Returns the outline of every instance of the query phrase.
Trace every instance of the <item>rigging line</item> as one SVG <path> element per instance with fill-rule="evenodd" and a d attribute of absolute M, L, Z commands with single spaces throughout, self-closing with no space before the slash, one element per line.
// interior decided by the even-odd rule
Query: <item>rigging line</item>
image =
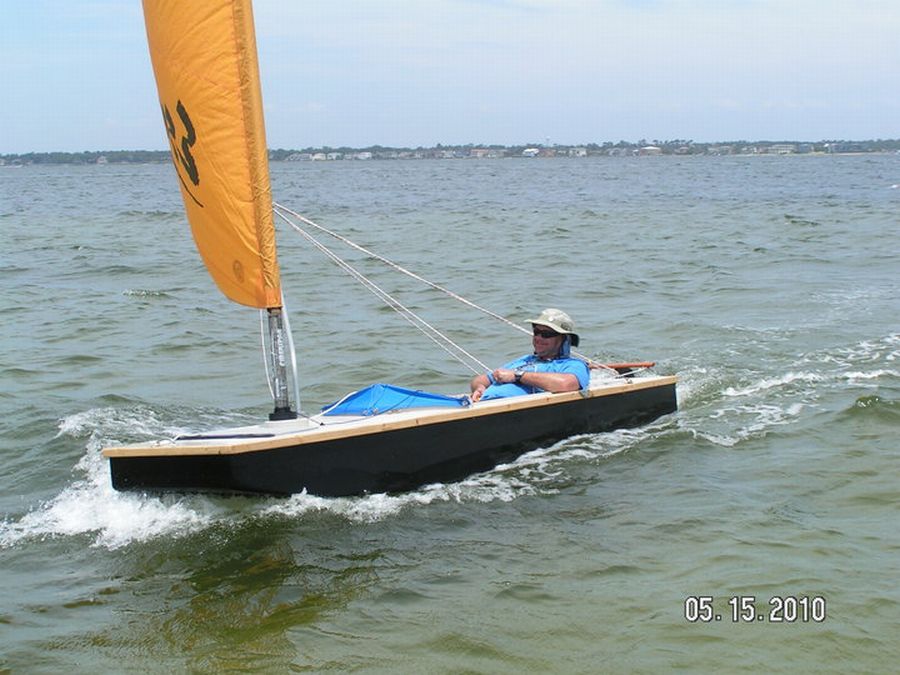
<path fill-rule="evenodd" d="M 337 265 L 342 268 L 411 324 L 438 346 L 471 371 L 477 375 L 480 371 L 461 358 L 460 353 L 487 369 L 478 359 L 456 344 L 449 338 L 375 284 L 366 278 L 362 274 L 311 237 L 307 232 L 299 231 L 305 236 Z M 451 348 L 456 349 L 459 354 L 453 352 Z"/>
<path fill-rule="evenodd" d="M 276 202 L 273 205 L 275 212 L 287 222 L 293 226 L 295 225 L 280 211 L 284 211 L 304 223 L 379 261 L 400 272 L 437 290 L 466 305 L 506 324 L 519 331 L 529 335 L 532 334 L 529 330 L 490 310 L 477 304 L 438 284 L 427 279 L 333 231 Z M 575 350 L 571 350 L 572 354 L 584 360 L 591 366 L 605 368 L 604 365 L 585 355 Z"/>
<path fill-rule="evenodd" d="M 377 260 L 408 276 L 448 295 L 452 298 L 507 324 L 522 332 L 528 333 L 529 331 L 500 315 L 469 300 L 446 288 L 419 275 L 390 260 L 315 222 L 275 202 L 274 208 L 283 210 L 298 219 L 302 222 L 315 228 L 351 247 Z"/>
<path fill-rule="evenodd" d="M 276 211 L 277 215 L 303 236 L 316 248 L 368 289 L 451 356 L 475 374 L 489 370 L 488 366 L 464 349 L 443 333 L 400 302 L 349 264 L 303 229 L 280 212 Z M 464 361 L 460 354 L 464 355 L 484 370 L 480 371 Z M 454 353 L 451 349 L 456 349 L 458 353 Z"/>

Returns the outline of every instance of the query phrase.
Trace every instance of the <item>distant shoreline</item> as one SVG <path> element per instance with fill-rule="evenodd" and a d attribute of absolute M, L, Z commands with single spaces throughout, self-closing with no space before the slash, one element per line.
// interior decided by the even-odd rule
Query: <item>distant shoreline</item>
<path fill-rule="evenodd" d="M 459 159 L 496 159 L 522 157 L 544 158 L 605 156 L 612 157 L 655 156 L 663 155 L 678 156 L 704 155 L 709 156 L 818 155 L 856 155 L 900 153 L 900 139 L 865 141 L 821 141 L 817 142 L 781 141 L 698 143 L 683 140 L 667 141 L 646 141 L 575 145 L 553 145 L 531 144 L 511 146 L 469 144 L 453 146 L 438 145 L 430 148 L 402 148 L 379 146 L 363 148 L 342 148 L 269 149 L 269 161 L 343 161 L 374 160 Z M 43 164 L 139 164 L 168 162 L 171 154 L 166 150 L 109 150 L 77 152 L 37 152 L 0 155 L 0 166 Z"/>

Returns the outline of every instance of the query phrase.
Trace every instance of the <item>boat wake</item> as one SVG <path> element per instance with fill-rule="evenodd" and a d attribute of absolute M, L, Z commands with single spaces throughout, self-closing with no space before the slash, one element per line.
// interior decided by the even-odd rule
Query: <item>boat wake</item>
<path fill-rule="evenodd" d="M 842 397 L 849 393 L 856 397 L 861 392 L 874 391 L 897 382 L 900 375 L 897 364 L 900 359 L 900 335 L 890 334 L 881 339 L 865 340 L 852 345 L 826 348 L 798 356 L 780 373 L 746 371 L 730 372 L 720 368 L 696 366 L 681 374 L 678 424 L 691 436 L 725 448 L 732 448 L 746 441 L 763 437 L 775 429 L 793 424 L 810 411 L 822 411 L 832 404 L 826 402 L 833 394 Z"/>
<path fill-rule="evenodd" d="M 569 438 L 553 445 L 526 453 L 509 463 L 499 465 L 490 470 L 454 483 L 435 483 L 411 492 L 393 495 L 378 494 L 361 497 L 323 498 L 301 494 L 270 504 L 261 510 L 265 515 L 300 516 L 312 510 L 327 511 L 344 517 L 353 522 L 376 522 L 395 515 L 408 508 L 444 502 L 469 503 L 510 502 L 518 497 L 559 492 L 559 484 L 567 480 L 567 468 L 572 461 L 598 461 L 624 452 L 656 434 L 669 425 L 662 422 L 636 429 L 624 429 L 602 434 L 588 434 Z"/>

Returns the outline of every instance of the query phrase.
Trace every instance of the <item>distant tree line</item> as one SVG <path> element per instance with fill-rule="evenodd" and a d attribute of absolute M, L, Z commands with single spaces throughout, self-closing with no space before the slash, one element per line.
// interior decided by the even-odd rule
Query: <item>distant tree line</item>
<path fill-rule="evenodd" d="M 309 147 L 301 149 L 269 149 L 269 158 L 273 161 L 282 161 L 316 155 L 351 157 L 366 153 L 377 159 L 440 157 L 470 157 L 478 150 L 487 150 L 495 157 L 519 157 L 528 149 L 538 149 L 542 155 L 567 154 L 574 148 L 583 149 L 587 155 L 624 155 L 637 154 L 649 148 L 662 155 L 727 154 L 764 153 L 773 149 L 801 153 L 818 152 L 851 153 L 900 152 L 900 139 L 886 139 L 851 141 L 837 139 L 814 142 L 790 141 L 725 141 L 714 143 L 697 143 L 687 139 L 655 140 L 641 139 L 635 142 L 623 141 L 560 146 L 538 143 L 508 146 L 492 144 L 438 145 L 431 147 L 391 147 L 376 145 L 363 148 L 339 147 Z M 140 164 L 170 161 L 170 152 L 158 150 L 114 150 L 109 151 L 59 152 L 39 152 L 0 155 L 0 164 L 116 164 L 127 163 Z"/>
<path fill-rule="evenodd" d="M 87 151 L 74 153 L 70 152 L 36 152 L 21 154 L 12 154 L 0 155 L 0 160 L 10 163 L 33 164 L 80 164 L 115 163 L 148 163 L 169 161 L 170 153 L 166 151 L 129 150 L 120 150 L 116 151 Z"/>

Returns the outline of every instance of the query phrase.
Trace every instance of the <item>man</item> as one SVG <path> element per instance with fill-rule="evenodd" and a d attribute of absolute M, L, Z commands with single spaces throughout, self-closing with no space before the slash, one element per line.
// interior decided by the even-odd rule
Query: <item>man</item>
<path fill-rule="evenodd" d="M 546 391 L 554 393 L 579 390 L 588 386 L 590 378 L 590 369 L 584 361 L 570 356 L 570 347 L 579 345 L 579 337 L 574 331 L 574 323 L 568 314 L 558 309 L 548 308 L 543 311 L 538 318 L 530 321 L 533 331 L 533 353 L 510 362 L 490 373 L 477 375 L 470 381 L 471 397 L 473 402 Z"/>

